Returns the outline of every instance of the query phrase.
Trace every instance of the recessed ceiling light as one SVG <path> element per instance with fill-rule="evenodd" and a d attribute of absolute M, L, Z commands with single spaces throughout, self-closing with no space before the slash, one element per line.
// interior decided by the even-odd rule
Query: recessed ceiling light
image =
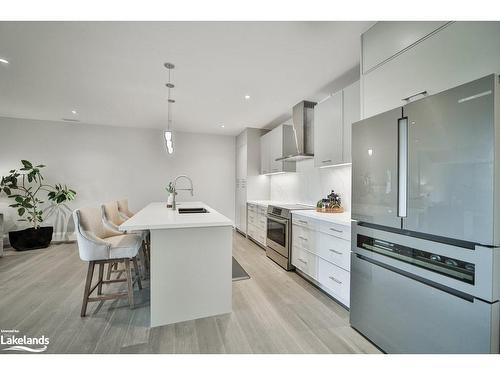
<path fill-rule="evenodd" d="M 224 128 L 225 126 L 226 125 L 221 125 L 221 128 Z"/>
<path fill-rule="evenodd" d="M 250 95 L 246 95 L 243 97 L 247 100 L 250 99 Z"/>
<path fill-rule="evenodd" d="M 71 113 L 73 114 L 77 114 L 77 111 L 76 110 L 72 110 Z"/>
<path fill-rule="evenodd" d="M 0 63 L 7 64 L 9 64 L 9 61 L 5 59 L 1 58 L 0 59 Z"/>

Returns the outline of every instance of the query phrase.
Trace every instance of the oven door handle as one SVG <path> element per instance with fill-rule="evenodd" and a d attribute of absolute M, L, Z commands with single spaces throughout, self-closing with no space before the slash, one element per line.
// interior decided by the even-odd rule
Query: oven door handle
<path fill-rule="evenodd" d="M 281 224 L 288 225 L 288 220 L 284 219 L 279 219 L 269 215 L 266 216 L 268 220 L 271 220 L 277 222 Z"/>

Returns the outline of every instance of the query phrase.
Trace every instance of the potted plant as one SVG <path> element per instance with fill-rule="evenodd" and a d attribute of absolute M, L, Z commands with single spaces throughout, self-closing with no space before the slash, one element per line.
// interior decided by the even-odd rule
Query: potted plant
<path fill-rule="evenodd" d="M 169 182 L 169 184 L 165 189 L 169 194 L 168 198 L 167 199 L 167 208 L 172 208 L 173 204 L 174 194 L 176 194 L 174 187 L 172 182 Z"/>
<path fill-rule="evenodd" d="M 41 226 L 44 220 L 44 214 L 39 206 L 45 202 L 39 198 L 39 194 L 43 191 L 47 193 L 47 198 L 54 203 L 58 204 L 75 199 L 76 192 L 65 185 L 58 184 L 54 185 L 50 185 L 43 182 L 44 179 L 40 171 L 45 166 L 41 164 L 35 166 L 30 162 L 26 160 L 20 160 L 23 166 L 19 169 L 14 169 L 10 170 L 8 175 L 2 177 L 0 184 L 0 193 L 4 192 L 7 196 L 15 201 L 10 207 L 16 208 L 20 219 L 17 221 L 27 222 L 31 224 L 31 228 L 9 232 L 9 239 L 11 246 L 20 251 L 44 248 L 48 247 L 52 239 L 53 230 L 53 226 Z"/>

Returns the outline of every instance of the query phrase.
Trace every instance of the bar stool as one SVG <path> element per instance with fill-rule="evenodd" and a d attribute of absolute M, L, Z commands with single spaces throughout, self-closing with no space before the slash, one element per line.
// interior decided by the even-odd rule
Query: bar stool
<path fill-rule="evenodd" d="M 124 234 L 117 232 L 105 227 L 102 221 L 99 208 L 84 208 L 75 210 L 72 215 L 74 219 L 80 258 L 84 261 L 89 262 L 84 292 L 81 314 L 83 318 L 86 314 L 87 306 L 88 302 L 92 302 L 122 298 L 128 298 L 130 308 L 134 308 L 133 285 L 137 282 L 139 289 L 142 289 L 138 266 L 136 257 L 141 246 L 141 237 L 133 234 Z M 104 270 L 104 266 L 111 263 L 123 263 L 125 267 L 124 271 L 125 275 L 124 279 L 106 280 L 103 278 Z M 127 282 L 128 291 L 123 293 L 103 294 L 102 291 L 103 284 L 114 283 L 118 282 Z M 93 276 L 96 264 L 99 266 L 98 283 L 92 286 Z M 135 271 L 135 277 L 133 277 L 131 263 L 133 263 Z M 97 296 L 91 296 L 93 291 L 97 288 Z"/>
<path fill-rule="evenodd" d="M 134 213 L 129 210 L 128 201 L 127 199 L 117 200 L 118 212 L 120 216 L 123 220 L 127 220 L 133 216 L 134 216 Z M 146 253 L 149 261 L 151 253 L 150 251 L 151 249 L 150 238 L 150 232 L 147 230 L 143 230 L 146 234 L 145 245 Z"/>
<path fill-rule="evenodd" d="M 106 227 L 116 232 L 119 232 L 123 234 L 134 234 L 141 237 L 142 245 L 139 257 L 144 269 L 143 275 L 144 279 L 149 272 L 148 235 L 148 231 L 138 230 L 140 231 L 120 231 L 119 226 L 126 220 L 119 214 L 117 201 L 113 201 L 101 205 L 101 215 L 103 223 Z M 120 272 L 117 268 L 117 265 L 108 265 L 108 280 L 111 276 L 111 273 L 115 271 Z"/>

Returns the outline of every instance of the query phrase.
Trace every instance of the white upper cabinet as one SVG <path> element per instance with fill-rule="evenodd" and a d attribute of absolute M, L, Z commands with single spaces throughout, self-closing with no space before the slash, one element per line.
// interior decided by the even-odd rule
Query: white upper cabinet
<path fill-rule="evenodd" d="M 269 139 L 270 141 L 269 133 L 262 135 L 260 140 L 261 160 L 261 171 L 260 169 L 261 174 L 266 174 L 270 173 L 271 168 L 270 161 L 270 144 Z"/>
<path fill-rule="evenodd" d="M 315 106 L 314 121 L 314 166 L 319 167 L 348 163 L 351 163 L 351 129 L 352 123 L 360 120 L 360 90 L 359 81 L 356 82 L 334 94 L 326 100 L 320 103 Z"/>
<path fill-rule="evenodd" d="M 285 172 L 295 172 L 295 162 L 275 160 L 282 157 L 287 156 L 293 153 L 294 135 L 292 125 L 282 124 L 261 137 L 261 174 Z"/>
<path fill-rule="evenodd" d="M 454 22 L 446 25 L 433 34 L 422 39 L 405 50 L 374 69 L 361 76 L 362 84 L 361 101 L 363 119 L 405 104 L 403 99 L 424 91 L 431 95 L 487 75 L 500 72 L 500 22 Z M 368 38 L 363 34 L 363 55 L 375 50 L 384 48 L 385 39 Z M 400 26 L 405 26 L 411 29 L 420 22 L 404 22 Z M 416 100 L 423 96 L 415 96 Z M 382 22 L 380 28 L 385 26 Z M 366 61 L 365 55 L 362 61 Z"/>
<path fill-rule="evenodd" d="M 351 163 L 351 143 L 352 123 L 356 122 L 360 120 L 360 82 L 356 80 L 356 82 L 343 89 L 343 151 L 342 158 L 344 163 Z"/>
<path fill-rule="evenodd" d="M 362 62 L 363 74 L 422 39 L 447 23 L 442 21 L 421 21 L 417 22 L 397 21 L 381 21 L 374 25 L 362 35 Z"/>
<path fill-rule="evenodd" d="M 314 109 L 314 165 L 318 167 L 342 163 L 343 141 L 343 122 L 342 107 L 343 95 L 341 91 L 334 94 L 326 100 L 316 105 Z"/>

